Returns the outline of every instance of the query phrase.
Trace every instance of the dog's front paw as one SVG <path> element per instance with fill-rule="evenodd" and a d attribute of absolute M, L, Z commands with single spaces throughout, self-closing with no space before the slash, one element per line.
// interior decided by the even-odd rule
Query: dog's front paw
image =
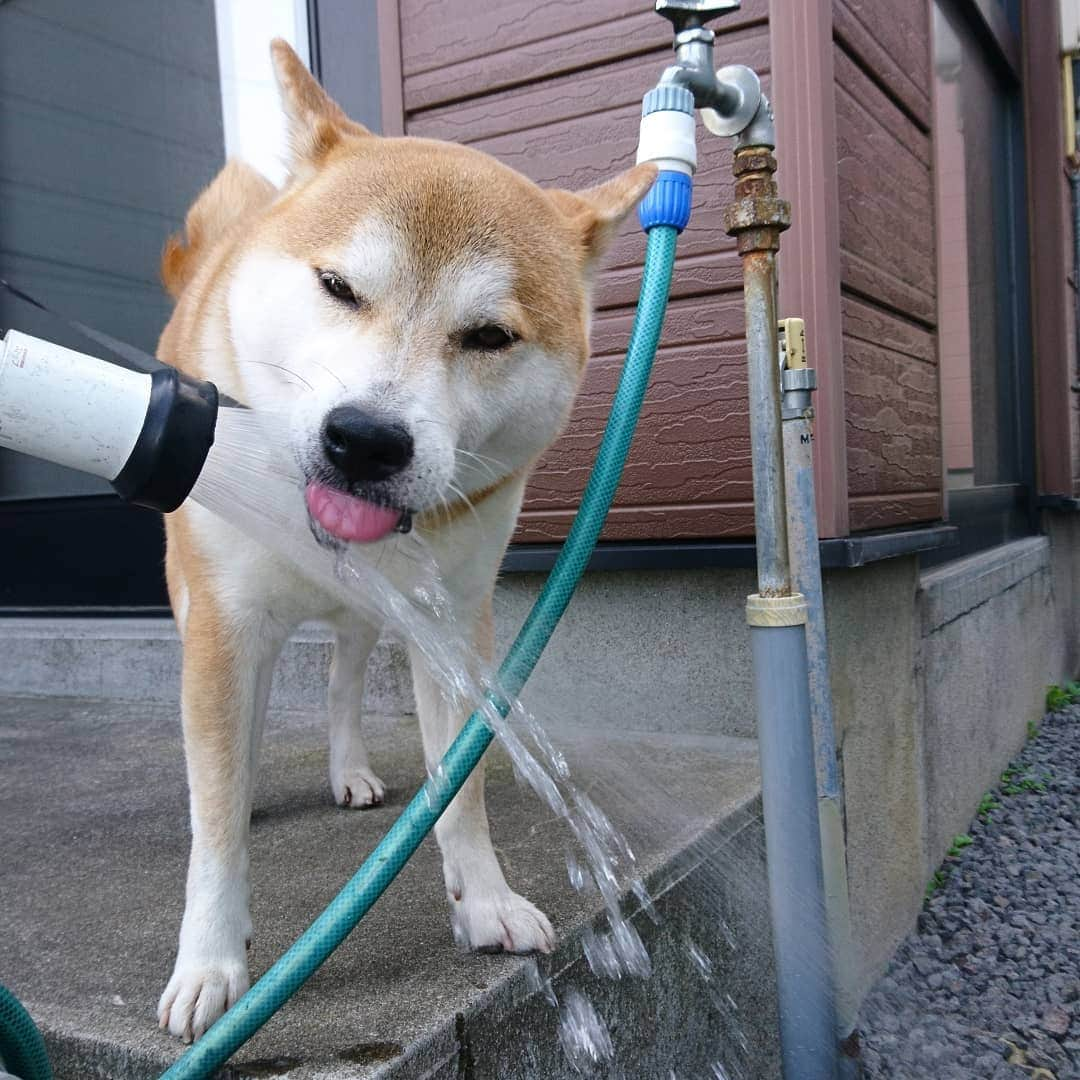
<path fill-rule="evenodd" d="M 247 991 L 249 982 L 246 959 L 205 963 L 185 963 L 178 961 L 171 978 L 159 1002 L 157 1012 L 159 1026 L 187 1043 L 197 1039 L 229 1008 Z"/>
<path fill-rule="evenodd" d="M 356 766 L 335 768 L 331 766 L 331 785 L 336 803 L 340 806 L 361 809 L 366 809 L 381 805 L 385 796 L 385 788 L 383 782 L 367 767 Z"/>
<path fill-rule="evenodd" d="M 459 898 L 452 892 L 450 897 L 455 938 L 461 943 L 478 950 L 502 950 L 513 953 L 552 952 L 555 942 L 554 931 L 547 917 L 527 899 L 507 889 L 494 892 L 470 893 L 466 887 Z"/>

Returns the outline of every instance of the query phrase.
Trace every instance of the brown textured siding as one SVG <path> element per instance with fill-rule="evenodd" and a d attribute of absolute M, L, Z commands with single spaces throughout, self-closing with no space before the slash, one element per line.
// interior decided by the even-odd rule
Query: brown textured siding
<path fill-rule="evenodd" d="M 943 510 L 940 397 L 937 362 L 934 207 L 929 94 L 931 57 L 929 15 L 926 3 L 883 5 L 872 0 L 833 0 L 845 417 L 850 528 L 854 530 L 886 527 L 941 518 Z"/>
<path fill-rule="evenodd" d="M 826 31 L 831 17 L 836 44 L 826 66 L 835 73 L 834 94 L 820 96 L 835 123 L 836 178 L 821 204 L 834 223 L 820 235 L 838 240 L 824 259 L 819 236 L 808 237 L 797 257 L 800 277 L 831 267 L 841 280 L 843 300 L 833 299 L 836 351 L 842 340 L 843 362 L 818 361 L 833 376 L 834 398 L 822 409 L 825 446 L 819 445 L 826 535 L 941 517 L 941 445 L 936 365 L 933 212 L 930 160 L 930 31 L 925 4 L 883 5 L 871 0 L 822 1 L 818 17 Z M 594 0 L 581 26 L 582 6 L 556 1 L 400 0 L 401 80 L 405 131 L 466 142 L 492 153 L 546 186 L 584 187 L 633 162 L 641 97 L 670 57 L 670 28 L 638 0 Z M 671 310 L 637 439 L 604 537 L 610 539 L 743 537 L 752 533 L 752 495 L 746 414 L 740 267 L 721 220 L 730 192 L 728 141 L 702 137 L 692 225 L 681 240 Z M 565 535 L 601 432 L 629 329 L 644 245 L 633 221 L 613 246 L 599 279 L 592 361 L 567 433 L 543 460 L 528 492 L 517 539 L 545 542 Z M 769 0 L 745 0 L 741 11 L 718 23 L 717 62 L 754 65 L 770 89 Z M 810 154 L 803 168 L 818 171 Z"/>
<path fill-rule="evenodd" d="M 474 3 L 463 0 L 401 0 L 401 52 L 406 132 L 465 142 L 487 151 L 546 186 L 583 187 L 601 181 L 634 163 L 641 98 L 670 59 L 670 26 L 637 0 L 599 0 L 587 6 L 587 19 L 598 32 L 581 27 L 582 5 L 551 2 Z M 652 383 L 617 502 L 604 534 L 607 539 L 702 538 L 749 535 L 752 531 L 752 493 L 748 446 L 740 266 L 722 224 L 722 210 L 731 193 L 729 141 L 704 137 L 699 145 L 700 163 L 693 222 L 680 243 L 671 307 Z M 516 539 L 530 541 L 558 540 L 566 534 L 601 434 L 630 327 L 645 244 L 636 221 L 630 221 L 612 247 L 598 281 L 592 360 L 567 433 L 542 461 L 530 487 Z M 769 53 L 766 0 L 746 0 L 741 11 L 718 24 L 717 63 L 748 62 L 768 79 Z"/>

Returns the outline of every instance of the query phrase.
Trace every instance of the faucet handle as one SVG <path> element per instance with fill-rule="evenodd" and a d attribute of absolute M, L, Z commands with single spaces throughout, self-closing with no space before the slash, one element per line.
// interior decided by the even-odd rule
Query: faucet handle
<path fill-rule="evenodd" d="M 706 22 L 740 8 L 741 0 L 655 0 L 655 11 L 672 22 L 676 35 L 685 30 L 703 27 Z"/>

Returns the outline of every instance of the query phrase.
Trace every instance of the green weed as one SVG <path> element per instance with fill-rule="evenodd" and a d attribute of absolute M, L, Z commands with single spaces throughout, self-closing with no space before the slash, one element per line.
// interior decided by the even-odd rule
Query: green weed
<path fill-rule="evenodd" d="M 958 834 L 953 840 L 947 853 L 951 857 L 957 857 L 963 849 L 969 846 L 974 842 L 972 837 L 967 834 Z"/>
<path fill-rule="evenodd" d="M 1052 684 L 1047 687 L 1046 702 L 1047 712 L 1059 712 L 1080 700 L 1080 682 L 1070 681 L 1063 686 Z"/>
<path fill-rule="evenodd" d="M 948 876 L 947 872 L 944 868 L 940 868 L 934 872 L 927 885 L 925 892 L 926 899 L 930 899 L 936 891 L 944 887 Z"/>
<path fill-rule="evenodd" d="M 1046 786 L 1043 779 L 1032 775 L 1023 775 L 1022 770 L 1015 766 L 1010 766 L 1001 774 L 1002 794 L 1006 796 L 1014 796 L 1019 794 L 1036 792 L 1041 793 L 1046 792 Z"/>

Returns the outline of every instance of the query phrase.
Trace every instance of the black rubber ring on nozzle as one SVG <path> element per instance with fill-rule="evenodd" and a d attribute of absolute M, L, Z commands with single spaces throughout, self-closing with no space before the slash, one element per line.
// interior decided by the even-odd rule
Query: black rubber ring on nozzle
<path fill-rule="evenodd" d="M 213 383 L 194 379 L 166 365 L 152 373 L 150 399 L 143 427 L 130 456 L 111 486 L 127 501 L 166 513 L 175 510 L 187 497 L 199 476 L 213 442 L 219 402 L 218 390 Z"/>

